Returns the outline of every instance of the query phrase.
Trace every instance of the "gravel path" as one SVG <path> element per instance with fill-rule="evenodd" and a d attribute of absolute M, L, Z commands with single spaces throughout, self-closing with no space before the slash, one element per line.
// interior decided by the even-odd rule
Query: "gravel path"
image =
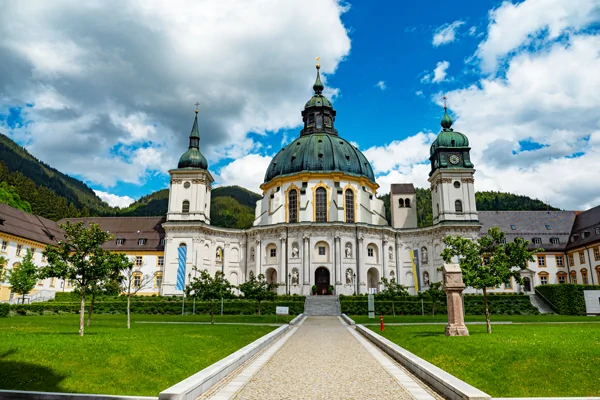
<path fill-rule="evenodd" d="M 346 329 L 336 317 L 310 317 L 287 342 L 234 398 L 243 400 L 258 399 L 264 400 L 275 399 L 299 399 L 303 398 L 322 399 L 411 399 L 409 393 L 392 378 L 383 368 Z"/>

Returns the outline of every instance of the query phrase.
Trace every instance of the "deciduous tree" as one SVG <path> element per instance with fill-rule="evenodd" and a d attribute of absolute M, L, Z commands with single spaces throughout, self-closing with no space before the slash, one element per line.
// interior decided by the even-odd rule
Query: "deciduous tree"
<path fill-rule="evenodd" d="M 136 295 L 141 290 L 149 287 L 154 282 L 154 275 L 146 274 L 145 276 L 141 271 L 141 266 L 134 266 L 134 262 L 128 259 L 124 255 L 126 266 L 123 271 L 122 284 L 122 288 L 127 298 L 127 328 L 130 329 L 131 314 L 130 309 L 131 297 Z"/>
<path fill-rule="evenodd" d="M 441 289 L 442 284 L 439 282 L 431 283 L 428 290 L 424 291 L 421 295 L 422 298 L 432 302 L 432 315 L 435 316 L 435 308 L 436 304 L 442 301 L 446 296 L 446 295 Z"/>
<path fill-rule="evenodd" d="M 81 297 L 79 336 L 84 336 L 85 308 L 86 292 L 90 286 L 109 278 L 115 269 L 122 269 L 122 265 L 115 265 L 116 258 L 114 254 L 102 248 L 102 244 L 114 237 L 110 234 L 102 230 L 97 224 L 91 223 L 87 227 L 81 222 L 73 224 L 68 221 L 60 226 L 65 235 L 55 246 L 47 246 L 44 252 L 48 261 L 48 266 L 43 269 L 43 277 L 56 277 L 73 282 L 80 291 Z"/>
<path fill-rule="evenodd" d="M 518 237 L 512 242 L 505 243 L 505 234 L 496 227 L 489 229 L 486 235 L 474 240 L 457 236 L 446 236 L 443 240 L 446 247 L 442 252 L 442 257 L 446 263 L 450 263 L 454 257 L 457 257 L 462 272 L 464 285 L 483 290 L 487 331 L 491 334 L 491 329 L 487 289 L 510 282 L 511 277 L 522 284 L 522 279 L 519 271 L 526 269 L 528 262 L 534 261 L 534 254 L 543 249 L 528 250 L 529 242 Z"/>
<path fill-rule="evenodd" d="M 214 299 L 227 298 L 233 297 L 232 289 L 233 287 L 228 280 L 224 279 L 222 271 L 217 271 L 213 278 L 207 270 L 199 270 L 194 266 L 195 271 L 199 272 L 200 275 L 190 279 L 190 283 L 186 286 L 185 291 L 186 295 L 201 300 L 210 301 L 211 307 L 210 305 L 211 324 L 214 324 Z"/>
<path fill-rule="evenodd" d="M 30 248 L 28 248 L 22 262 L 11 269 L 8 274 L 8 281 L 11 287 L 11 290 L 22 295 L 22 303 L 24 303 L 25 297 L 35 286 L 38 278 L 38 270 L 32 259 L 33 259 L 33 253 Z"/>
<path fill-rule="evenodd" d="M 392 312 L 395 317 L 395 309 L 394 300 L 398 298 L 403 298 L 408 296 L 409 294 L 406 287 L 396 282 L 395 277 L 389 280 L 386 278 L 381 278 L 381 281 L 385 288 L 376 296 L 379 298 L 387 300 L 392 301 Z"/>
<path fill-rule="evenodd" d="M 273 290 L 278 286 L 274 283 L 268 283 L 264 275 L 265 274 L 259 274 L 257 278 L 252 271 L 250 272 L 248 280 L 238 286 L 239 290 L 243 293 L 245 298 L 257 300 L 258 304 L 258 315 L 261 316 L 261 302 L 265 300 L 273 300 L 276 294 Z"/>

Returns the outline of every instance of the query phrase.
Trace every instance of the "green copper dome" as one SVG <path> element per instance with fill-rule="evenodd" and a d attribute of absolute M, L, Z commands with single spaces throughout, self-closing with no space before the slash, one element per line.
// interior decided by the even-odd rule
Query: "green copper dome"
<path fill-rule="evenodd" d="M 454 131 L 451 127 L 453 122 L 451 118 L 445 109 L 445 112 L 441 122 L 442 130 L 436 139 L 432 144 L 430 148 L 430 154 L 433 155 L 438 148 L 465 148 L 469 147 L 469 141 L 466 135 L 462 133 Z"/>
<path fill-rule="evenodd" d="M 338 136 L 338 131 L 334 128 L 336 113 L 330 101 L 322 95 L 324 87 L 320 79 L 319 66 L 317 64 L 317 77 L 313 89 L 315 93 L 306 104 L 302 114 L 304 126 L 298 138 L 275 155 L 266 172 L 264 182 L 268 182 L 277 177 L 304 172 L 338 172 L 359 177 L 365 177 L 376 184 L 372 168 L 365 156 L 355 147 L 345 140 Z"/>
<path fill-rule="evenodd" d="M 181 156 L 178 164 L 178 168 L 181 169 L 187 168 L 188 169 L 208 169 L 208 164 L 206 158 L 202 154 L 199 149 L 199 145 L 200 137 L 198 131 L 198 125 L 197 118 L 198 110 L 196 110 L 196 114 L 191 132 L 189 138 L 189 147 L 187 151 Z"/>
<path fill-rule="evenodd" d="M 271 162 L 266 172 L 264 181 L 268 182 L 276 177 L 303 172 L 340 172 L 358 177 L 363 176 L 376 183 L 372 168 L 366 157 L 353 145 L 338 136 L 325 133 L 315 133 L 301 136 L 278 152 Z"/>

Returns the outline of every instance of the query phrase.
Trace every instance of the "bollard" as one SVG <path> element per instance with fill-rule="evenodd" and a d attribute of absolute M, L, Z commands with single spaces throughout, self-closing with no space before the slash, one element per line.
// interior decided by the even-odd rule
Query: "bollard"
<path fill-rule="evenodd" d="M 384 331 L 384 318 L 382 314 L 380 317 L 380 330 L 383 331 Z"/>

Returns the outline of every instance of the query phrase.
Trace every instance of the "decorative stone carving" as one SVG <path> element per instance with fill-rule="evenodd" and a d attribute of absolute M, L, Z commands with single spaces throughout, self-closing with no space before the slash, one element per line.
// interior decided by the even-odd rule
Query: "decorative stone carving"
<path fill-rule="evenodd" d="M 348 285 L 352 284 L 353 273 L 352 269 L 348 268 L 345 275 L 346 277 L 346 284 Z"/>
<path fill-rule="evenodd" d="M 422 263 L 424 264 L 428 264 L 428 251 L 426 247 L 424 245 L 421 249 L 421 255 Z"/>
<path fill-rule="evenodd" d="M 390 280 L 395 279 L 395 273 L 394 271 L 390 271 Z"/>
<path fill-rule="evenodd" d="M 299 283 L 299 272 L 297 268 L 293 268 L 292 271 L 291 285 L 298 285 Z"/>
<path fill-rule="evenodd" d="M 443 269 L 443 289 L 447 296 L 448 324 L 445 329 L 446 336 L 468 336 L 469 334 L 468 330 L 464 323 L 464 315 L 461 294 L 465 287 L 462 278 L 462 273 L 459 264 L 444 264 Z"/>
<path fill-rule="evenodd" d="M 351 243 L 347 242 L 345 246 L 345 258 L 352 258 L 352 247 Z"/>
<path fill-rule="evenodd" d="M 221 248 L 217 248 L 216 253 L 216 262 L 218 263 L 222 262 L 222 252 Z"/>
<path fill-rule="evenodd" d="M 393 261 L 393 248 L 391 247 L 389 247 L 388 250 L 389 261 Z"/>
<path fill-rule="evenodd" d="M 474 183 L 474 178 L 463 178 L 460 180 L 464 183 Z"/>
<path fill-rule="evenodd" d="M 255 260 L 255 249 L 253 246 L 250 251 L 250 262 L 254 262 Z"/>
<path fill-rule="evenodd" d="M 299 247 L 297 243 L 293 243 L 292 245 L 292 249 L 291 256 L 293 258 L 299 258 Z"/>

